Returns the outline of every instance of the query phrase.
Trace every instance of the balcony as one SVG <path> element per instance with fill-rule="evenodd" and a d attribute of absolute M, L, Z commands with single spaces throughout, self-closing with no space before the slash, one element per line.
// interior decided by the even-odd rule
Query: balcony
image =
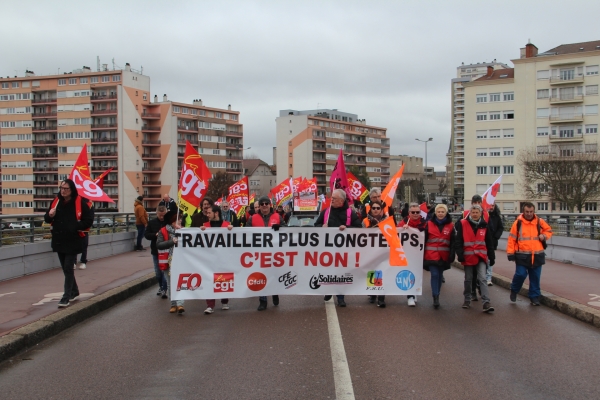
<path fill-rule="evenodd" d="M 161 114 L 159 113 L 142 113 L 141 116 L 142 120 L 143 119 L 153 120 L 160 119 Z"/>
<path fill-rule="evenodd" d="M 226 131 L 226 136 L 232 136 L 239 137 L 243 136 L 243 132 L 231 131 Z"/>
<path fill-rule="evenodd" d="M 53 200 L 56 196 L 56 194 L 52 193 L 48 193 L 50 194 L 35 194 L 33 195 L 33 199 L 44 199 Z"/>
<path fill-rule="evenodd" d="M 161 173 L 162 169 L 159 167 L 143 167 L 142 170 L 145 173 Z"/>
<path fill-rule="evenodd" d="M 550 78 L 550 85 L 575 84 L 578 83 L 583 83 L 584 81 L 584 75 L 580 75 L 578 76 L 555 76 Z"/>
<path fill-rule="evenodd" d="M 161 127 L 152 127 L 145 125 L 142 126 L 142 131 L 145 132 L 159 132 L 161 131 Z"/>
<path fill-rule="evenodd" d="M 117 137 L 107 137 L 109 138 L 104 137 L 102 138 L 93 138 L 91 139 L 91 143 L 117 143 L 118 141 Z"/>
<path fill-rule="evenodd" d="M 119 197 L 119 195 L 117 194 L 106 194 L 112 199 L 118 199 Z"/>
<path fill-rule="evenodd" d="M 103 109 L 97 110 L 99 109 L 95 109 L 91 111 L 91 115 L 105 115 L 116 114 L 118 113 L 117 109 Z"/>
<path fill-rule="evenodd" d="M 560 123 L 579 122 L 583 122 L 583 114 L 581 113 L 570 113 L 572 114 L 551 115 L 549 118 L 549 122 L 552 123 Z"/>
<path fill-rule="evenodd" d="M 240 168 L 228 167 L 227 169 L 226 167 L 226 172 L 229 173 L 241 173 L 242 171 L 241 166 Z"/>
<path fill-rule="evenodd" d="M 313 155 L 313 162 L 323 163 L 327 162 L 326 161 L 325 157 L 314 157 Z"/>
<path fill-rule="evenodd" d="M 324 146 L 320 146 L 316 144 L 313 144 L 313 151 L 325 152 L 326 151 L 326 147 Z"/>
<path fill-rule="evenodd" d="M 34 99 L 32 100 L 32 104 L 37 104 L 35 105 L 44 104 L 55 104 L 57 101 L 57 99 L 53 98 L 47 98 L 41 99 L 37 98 L 39 99 Z"/>
<path fill-rule="evenodd" d="M 160 160 L 161 158 L 161 154 L 143 153 L 142 155 L 142 159 L 145 160 Z"/>
<path fill-rule="evenodd" d="M 92 95 L 89 99 L 93 102 L 100 102 L 113 101 L 117 99 L 117 95 L 116 94 L 113 94 L 109 95 Z"/>
<path fill-rule="evenodd" d="M 91 167 L 92 172 L 93 171 L 100 171 L 104 172 L 106 170 L 112 168 L 114 169 L 110 172 L 117 172 L 118 168 L 118 166 L 116 165 L 95 165 Z"/>
<path fill-rule="evenodd" d="M 111 123 L 113 124 L 91 124 L 91 129 L 94 130 L 105 129 L 109 129 L 114 130 L 112 129 L 117 129 L 117 124 L 115 123 Z"/>
<path fill-rule="evenodd" d="M 143 186 L 161 186 L 161 182 L 160 180 L 156 181 L 152 181 L 148 180 L 149 181 L 143 181 Z"/>
<path fill-rule="evenodd" d="M 558 97 L 553 97 L 549 98 L 550 104 L 561 104 L 572 103 L 583 102 L 583 95 L 562 95 Z"/>
<path fill-rule="evenodd" d="M 177 129 L 178 131 L 183 133 L 188 132 L 197 132 L 198 129 L 194 127 L 186 126 L 177 126 Z"/>
<path fill-rule="evenodd" d="M 56 119 L 57 117 L 57 112 L 48 112 L 46 113 L 33 113 L 32 116 L 33 119 L 39 118 L 52 119 Z"/>
<path fill-rule="evenodd" d="M 116 151 L 103 151 L 105 152 L 99 151 L 93 151 L 90 153 L 92 157 L 103 158 L 117 158 L 118 154 L 118 152 Z"/>
<path fill-rule="evenodd" d="M 177 142 L 179 144 L 185 145 L 187 140 L 188 142 L 189 140 L 190 144 L 197 146 L 198 144 L 198 140 L 196 139 L 178 139 Z"/>
<path fill-rule="evenodd" d="M 143 140 L 142 143 L 143 146 L 159 146 L 161 145 L 161 141 L 159 140 Z"/>
<path fill-rule="evenodd" d="M 57 154 L 59 153 L 33 153 L 32 155 L 33 159 L 50 159 L 57 158 Z"/>
<path fill-rule="evenodd" d="M 177 156 L 181 158 L 183 158 L 185 153 L 183 152 L 177 152 Z"/>
<path fill-rule="evenodd" d="M 32 133 L 41 132 L 56 132 L 57 130 L 57 126 L 39 126 L 37 128 L 36 126 L 32 127 Z"/>
<path fill-rule="evenodd" d="M 53 172 L 57 173 L 58 171 L 58 166 L 54 166 L 56 167 L 33 167 L 33 172 Z"/>
<path fill-rule="evenodd" d="M 325 137 L 324 135 L 316 134 L 318 133 L 313 133 L 313 139 L 325 141 Z"/>
<path fill-rule="evenodd" d="M 161 200 L 162 196 L 160 193 L 148 193 L 144 192 L 144 200 Z"/>
<path fill-rule="evenodd" d="M 110 180 L 104 179 L 103 184 L 106 185 L 118 185 L 118 180 Z"/>
<path fill-rule="evenodd" d="M 226 153 L 226 160 L 231 161 L 242 161 L 242 156 L 237 154 L 232 154 L 228 153 L 227 155 Z"/>
<path fill-rule="evenodd" d="M 551 134 L 549 136 L 549 141 L 552 142 L 557 142 L 578 141 L 582 141 L 583 139 L 583 135 L 582 133 L 562 132 L 564 133 L 558 132 L 557 133 Z"/>
<path fill-rule="evenodd" d="M 50 145 L 55 145 L 57 144 L 57 140 L 55 139 L 49 139 L 47 140 L 33 140 L 32 142 L 33 146 Z"/>
<path fill-rule="evenodd" d="M 58 180 L 34 180 L 33 183 L 34 185 L 41 186 L 57 186 L 58 184 Z"/>

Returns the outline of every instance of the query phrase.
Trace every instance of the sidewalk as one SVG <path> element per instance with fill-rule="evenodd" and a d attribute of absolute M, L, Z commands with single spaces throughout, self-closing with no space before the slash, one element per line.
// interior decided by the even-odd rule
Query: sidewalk
<path fill-rule="evenodd" d="M 0 337 L 18 328 L 61 311 L 57 305 L 63 293 L 64 276 L 62 270 L 59 268 L 6 281 L 0 282 Z M 83 301 L 150 274 L 155 275 L 149 247 L 146 251 L 130 252 L 110 257 L 90 261 L 85 270 L 75 270 L 75 276 L 81 293 L 80 299 L 73 302 L 66 310 Z"/>

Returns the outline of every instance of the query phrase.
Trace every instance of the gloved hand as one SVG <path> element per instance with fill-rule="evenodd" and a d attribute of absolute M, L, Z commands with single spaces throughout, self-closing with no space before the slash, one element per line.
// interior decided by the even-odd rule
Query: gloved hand
<path fill-rule="evenodd" d="M 490 259 L 489 264 L 490 266 L 494 266 L 495 262 L 495 259 L 491 260 Z"/>
<path fill-rule="evenodd" d="M 278 224 L 274 224 L 273 223 L 272 228 L 274 231 L 278 231 L 280 227 L 280 225 Z"/>
<path fill-rule="evenodd" d="M 514 262 L 515 260 L 516 262 L 516 258 L 514 254 L 509 254 L 508 257 L 508 261 Z"/>

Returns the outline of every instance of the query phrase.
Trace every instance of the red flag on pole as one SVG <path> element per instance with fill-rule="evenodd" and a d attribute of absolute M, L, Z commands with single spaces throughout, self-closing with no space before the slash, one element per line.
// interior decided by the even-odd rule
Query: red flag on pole
<path fill-rule="evenodd" d="M 494 206 L 497 193 L 499 192 L 502 178 L 502 174 L 497 179 L 485 192 L 482 196 L 482 206 L 483 210 L 488 212 L 492 210 Z"/>
<path fill-rule="evenodd" d="M 347 177 L 345 165 L 343 157 L 343 153 L 341 149 L 338 158 L 338 159 L 335 165 L 330 178 L 330 190 L 332 193 L 334 189 L 341 189 L 345 191 L 347 200 L 350 204 L 353 202 L 354 198 L 351 191 Z"/>
<path fill-rule="evenodd" d="M 93 180 L 101 189 L 103 189 L 104 179 L 114 168 L 115 167 L 111 167 L 111 168 L 103 172 L 100 176 Z"/>
<path fill-rule="evenodd" d="M 91 201 L 102 202 L 106 202 L 115 203 L 91 178 L 90 170 L 88 165 L 87 152 L 87 146 L 84 144 L 81 152 L 69 176 L 69 179 L 73 180 L 77 189 L 79 195 Z"/>
<path fill-rule="evenodd" d="M 227 200 L 230 205 L 230 209 L 234 211 L 238 215 L 243 208 L 249 204 L 249 193 L 248 176 L 244 176 L 243 178 L 229 187 L 229 195 L 227 196 Z"/>
<path fill-rule="evenodd" d="M 182 171 L 178 187 L 179 208 L 190 216 L 198 207 L 202 199 L 205 195 L 212 175 L 201 156 L 197 152 L 187 140 L 186 143 L 186 148 L 182 165 Z"/>

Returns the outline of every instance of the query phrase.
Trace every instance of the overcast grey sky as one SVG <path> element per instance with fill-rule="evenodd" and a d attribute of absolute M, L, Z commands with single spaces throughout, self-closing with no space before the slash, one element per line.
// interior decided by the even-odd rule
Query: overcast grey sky
<path fill-rule="evenodd" d="M 121 68 L 127 61 L 136 69 L 144 66 L 144 74 L 150 76 L 152 94 L 167 94 L 170 100 L 190 103 L 200 97 L 207 106 L 225 108 L 229 104 L 241 113 L 246 146 L 268 163 L 272 163 L 272 148 L 275 143 L 275 120 L 280 109 L 334 108 L 357 114 L 369 124 L 388 128 L 392 154 L 424 156 L 424 145 L 413 139 L 434 137 L 428 148 L 428 164 L 442 171 L 449 143 L 451 119 L 450 81 L 461 63 L 489 62 L 494 59 L 512 66 L 511 59 L 519 58 L 519 49 L 530 39 L 542 52 L 561 44 L 599 40 L 600 1 L 537 1 L 529 0 L 493 2 L 481 1 L 222 1 L 30 1 L 0 0 L 2 13 L 0 59 L 0 76 L 22 76 L 27 68 L 41 75 L 69 71 L 86 65 L 95 70 L 97 56 L 112 68 L 112 57 Z"/>

